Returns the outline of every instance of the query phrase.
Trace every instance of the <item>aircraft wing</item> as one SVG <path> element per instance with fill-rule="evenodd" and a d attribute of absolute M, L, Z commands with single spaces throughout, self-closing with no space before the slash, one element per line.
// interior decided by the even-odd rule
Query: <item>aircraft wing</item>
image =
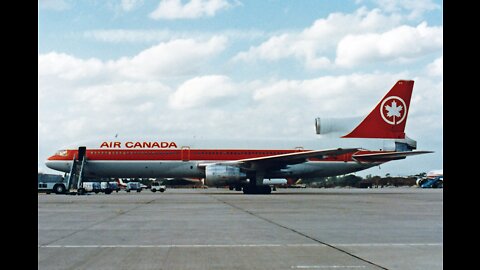
<path fill-rule="evenodd" d="M 308 158 L 314 158 L 321 159 L 325 158 L 329 156 L 333 156 L 356 152 L 360 149 L 356 148 L 336 148 L 338 149 L 317 150 L 297 152 L 292 153 L 268 156 L 253 158 L 243 159 L 231 161 L 227 161 L 214 164 L 221 164 L 226 165 L 239 166 L 245 169 L 253 169 L 262 168 L 264 169 L 274 167 L 283 167 L 287 165 L 291 165 L 306 162 Z M 206 166 L 212 164 L 212 163 L 199 164 L 200 167 Z"/>
<path fill-rule="evenodd" d="M 433 153 L 433 151 L 407 151 L 403 152 L 397 152 L 379 153 L 359 154 L 355 154 L 351 157 L 360 162 L 384 162 L 394 160 L 403 159 L 407 157 L 408 156 L 416 155 L 429 153 Z"/>

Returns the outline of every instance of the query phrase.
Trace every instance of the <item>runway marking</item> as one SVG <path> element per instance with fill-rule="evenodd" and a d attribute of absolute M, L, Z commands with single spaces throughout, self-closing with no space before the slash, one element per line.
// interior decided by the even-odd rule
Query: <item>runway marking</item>
<path fill-rule="evenodd" d="M 176 247 L 181 248 L 206 248 L 210 247 L 215 248 L 220 247 L 224 248 L 229 247 L 322 247 L 326 245 L 312 244 L 235 244 L 231 245 L 227 244 L 216 244 L 182 245 L 171 244 L 169 245 L 39 245 L 38 248 L 172 248 Z"/>
<path fill-rule="evenodd" d="M 326 266 L 320 265 L 314 265 L 310 266 L 293 266 L 290 268 L 295 269 L 318 269 L 329 268 L 327 269 L 334 268 L 365 268 L 365 266 L 352 266 L 330 265 L 331 266 L 325 265 Z"/>
<path fill-rule="evenodd" d="M 292 266 L 292 268 L 297 269 L 311 269 L 332 268 L 365 268 L 365 266 L 363 265 L 298 265 L 296 266 Z"/>
<path fill-rule="evenodd" d="M 443 243 L 369 243 L 361 244 L 363 243 L 360 243 L 356 244 L 332 244 L 333 246 L 344 247 L 357 247 L 355 246 L 362 247 L 384 247 L 403 246 L 443 246 Z"/>
<path fill-rule="evenodd" d="M 222 247 L 220 248 L 253 247 L 328 247 L 328 245 L 320 244 L 202 244 L 194 245 L 196 244 L 184 245 L 179 244 L 159 245 L 52 245 L 46 244 L 48 245 L 38 245 L 38 248 L 176 248 L 217 248 Z M 331 246 L 352 247 L 383 247 L 406 246 L 443 246 L 443 243 L 368 243 L 364 244 L 360 243 L 352 243 L 350 244 L 330 244 Z"/>

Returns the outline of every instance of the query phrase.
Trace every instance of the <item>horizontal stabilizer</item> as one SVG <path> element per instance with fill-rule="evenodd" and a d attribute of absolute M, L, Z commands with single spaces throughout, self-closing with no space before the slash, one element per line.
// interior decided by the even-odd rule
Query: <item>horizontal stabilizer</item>
<path fill-rule="evenodd" d="M 394 160 L 403 159 L 409 156 L 417 155 L 422 154 L 433 153 L 433 151 L 408 151 L 404 152 L 396 152 L 380 153 L 360 154 L 356 154 L 352 156 L 352 158 L 360 162 L 384 162 Z"/>

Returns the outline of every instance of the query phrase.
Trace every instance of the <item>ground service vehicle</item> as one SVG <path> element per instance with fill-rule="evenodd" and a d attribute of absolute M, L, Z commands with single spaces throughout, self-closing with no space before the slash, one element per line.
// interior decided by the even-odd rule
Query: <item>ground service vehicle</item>
<path fill-rule="evenodd" d="M 120 187 L 117 182 L 108 182 L 109 186 L 110 187 L 112 191 L 116 191 L 118 194 L 118 190 L 119 192 L 121 188 Z"/>
<path fill-rule="evenodd" d="M 160 185 L 160 183 L 158 182 L 153 182 L 151 186 L 151 191 L 154 192 L 159 191 L 163 193 L 166 189 L 166 186 L 164 185 Z"/>
<path fill-rule="evenodd" d="M 66 193 L 66 185 L 64 179 L 64 177 L 60 175 L 48 174 L 38 173 L 38 192 L 45 192 L 49 195 L 52 191 L 53 192 L 57 194 L 62 194 Z"/>
<path fill-rule="evenodd" d="M 101 186 L 100 182 L 84 182 L 83 181 L 82 186 L 85 192 L 92 192 L 99 193 L 101 190 Z"/>
<path fill-rule="evenodd" d="M 108 182 L 83 182 L 82 185 L 83 191 L 86 192 L 93 192 L 97 194 L 101 192 L 105 193 L 106 194 L 111 194 L 113 190 L 117 189 L 116 185 Z"/>
<path fill-rule="evenodd" d="M 139 182 L 129 182 L 128 184 L 127 182 L 126 192 L 130 192 L 132 190 L 136 190 L 137 192 L 141 192 L 142 188 Z"/>

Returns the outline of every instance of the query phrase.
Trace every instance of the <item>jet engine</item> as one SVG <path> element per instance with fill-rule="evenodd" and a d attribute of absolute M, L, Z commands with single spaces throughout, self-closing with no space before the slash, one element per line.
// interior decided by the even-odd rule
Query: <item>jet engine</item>
<path fill-rule="evenodd" d="M 316 134 L 323 135 L 331 133 L 338 133 L 342 134 L 350 131 L 361 121 L 361 117 L 339 118 L 333 118 L 317 117 L 315 120 L 315 126 Z"/>
<path fill-rule="evenodd" d="M 207 165 L 205 171 L 205 184 L 208 186 L 219 186 L 237 183 L 242 180 L 245 180 L 247 176 L 244 172 L 241 172 L 239 167 L 232 166 L 226 165 Z"/>

